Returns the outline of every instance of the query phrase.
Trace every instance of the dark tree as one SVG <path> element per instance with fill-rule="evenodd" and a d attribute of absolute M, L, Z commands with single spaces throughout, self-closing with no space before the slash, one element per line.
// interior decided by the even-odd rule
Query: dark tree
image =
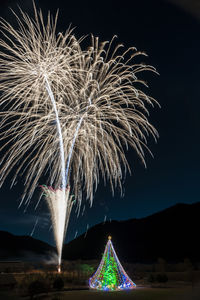
<path fill-rule="evenodd" d="M 64 286 L 64 282 L 62 278 L 61 277 L 57 277 L 54 281 L 53 286 L 54 289 L 58 290 L 62 290 Z"/>
<path fill-rule="evenodd" d="M 147 280 L 149 281 L 147 282 L 154 283 L 155 282 L 155 278 L 153 274 L 151 274 L 149 275 Z"/>
<path fill-rule="evenodd" d="M 168 280 L 168 278 L 166 274 L 158 274 L 156 278 L 156 281 L 160 283 L 166 283 Z"/>

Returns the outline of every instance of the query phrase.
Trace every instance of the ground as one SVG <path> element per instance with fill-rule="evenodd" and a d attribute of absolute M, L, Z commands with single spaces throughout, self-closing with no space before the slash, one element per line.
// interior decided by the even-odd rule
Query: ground
<path fill-rule="evenodd" d="M 106 299 L 113 300 L 172 300 L 200 300 L 200 288 L 184 287 L 186 288 L 137 288 L 131 291 L 111 292 L 103 292 L 92 290 L 70 291 L 66 291 L 59 293 L 52 293 L 48 295 L 41 295 L 33 298 L 35 299 L 54 300 L 108 300 Z M 31 299 L 28 297 L 24 297 L 22 298 L 8 292 L 2 294 L 0 290 L 0 299 L 5 300 L 14 300 Z"/>
<path fill-rule="evenodd" d="M 200 300 L 200 291 L 189 289 L 172 289 L 168 288 L 164 289 L 138 288 L 132 291 L 112 292 L 104 292 L 94 291 L 88 290 L 90 291 L 74 291 L 68 292 L 57 298 L 60 300 L 97 300 L 104 300 L 108 299 L 113 300 L 119 300 L 123 299 L 132 300 L 132 299 L 137 300 L 189 300 Z M 48 299 L 52 299 L 50 296 Z"/>

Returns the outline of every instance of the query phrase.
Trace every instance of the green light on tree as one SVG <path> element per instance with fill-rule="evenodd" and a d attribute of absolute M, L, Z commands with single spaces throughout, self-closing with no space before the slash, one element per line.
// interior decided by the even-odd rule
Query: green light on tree
<path fill-rule="evenodd" d="M 118 259 L 114 249 L 111 241 L 111 237 L 109 237 L 101 262 L 95 274 L 90 278 L 89 282 L 90 288 L 95 289 L 105 290 L 109 291 L 116 290 L 131 289 L 136 287 L 136 286 L 128 276 L 121 265 Z"/>

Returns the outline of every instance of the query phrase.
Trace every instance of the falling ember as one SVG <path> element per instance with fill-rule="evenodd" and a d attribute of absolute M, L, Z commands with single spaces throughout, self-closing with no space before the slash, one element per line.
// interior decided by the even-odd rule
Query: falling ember
<path fill-rule="evenodd" d="M 60 188 L 55 190 L 51 187 L 48 187 L 44 185 L 40 187 L 42 187 L 51 215 L 52 223 L 53 227 L 54 239 L 55 239 L 58 256 L 58 272 L 62 271 L 61 270 L 61 261 L 63 242 L 67 228 L 71 211 L 73 202 L 72 201 L 72 196 L 69 195 L 70 189 L 68 186 L 65 190 Z"/>

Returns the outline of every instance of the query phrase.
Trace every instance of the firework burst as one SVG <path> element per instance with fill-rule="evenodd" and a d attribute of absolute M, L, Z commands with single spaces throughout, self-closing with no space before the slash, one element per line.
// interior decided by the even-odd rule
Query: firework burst
<path fill-rule="evenodd" d="M 144 148 L 148 150 L 146 137 L 152 135 L 156 141 L 158 135 L 156 130 L 150 123 L 148 119 L 148 105 L 153 105 L 157 102 L 138 88 L 139 84 L 146 85 L 138 76 L 143 71 L 157 72 L 152 66 L 134 62 L 137 55 L 146 55 L 132 47 L 124 51 L 122 45 L 116 45 L 114 38 L 109 42 L 99 42 L 98 38 L 92 36 L 90 46 L 85 52 L 81 47 L 81 40 L 77 40 L 70 29 L 63 34 L 56 34 L 57 15 L 54 19 L 48 14 L 46 26 L 41 11 L 37 12 L 34 5 L 35 18 L 31 19 L 28 15 L 22 12 L 20 18 L 14 13 L 18 22 L 17 30 L 4 20 L 0 21 L 1 28 L 4 36 L 0 41 L 0 90 L 1 94 L 0 101 L 1 116 L 0 133 L 0 140 L 3 145 L 0 150 L 4 152 L 1 160 L 0 177 L 0 187 L 14 168 L 15 174 L 12 181 L 13 185 L 19 175 L 23 175 L 25 179 L 25 189 L 21 204 L 24 200 L 27 206 L 42 175 L 47 174 L 49 185 L 56 189 L 43 187 L 51 214 L 54 228 L 54 234 L 59 255 L 59 265 L 61 260 L 62 245 L 71 209 L 71 200 L 67 186 L 71 186 L 74 195 L 80 206 L 83 192 L 85 196 L 92 204 L 93 194 L 102 175 L 104 181 L 109 181 L 113 191 L 117 185 L 122 186 L 121 182 L 124 174 L 129 166 L 124 152 L 131 146 L 145 165 Z"/>
<path fill-rule="evenodd" d="M 117 184 L 121 185 L 123 173 L 123 168 L 129 168 L 125 155 L 125 150 L 129 145 L 135 149 L 144 164 L 145 163 L 143 147 L 147 148 L 146 136 L 150 134 L 156 139 L 157 133 L 155 129 L 148 121 L 148 111 L 145 104 L 152 105 L 157 102 L 135 86 L 139 83 L 146 85 L 146 83 L 137 77 L 140 72 L 147 70 L 157 72 L 152 66 L 141 64 L 134 64 L 134 58 L 139 55 L 146 55 L 131 48 L 125 51 L 121 51 L 122 45 L 113 46 L 113 41 L 100 43 L 97 38 L 92 37 L 92 44 L 86 52 L 82 50 L 79 41 L 68 31 L 64 34 L 56 35 L 56 18 L 53 23 L 49 14 L 47 23 L 45 27 L 41 12 L 37 13 L 35 9 L 35 20 L 31 20 L 27 15 L 21 12 L 22 18 L 17 17 L 20 30 L 16 30 L 4 20 L 0 21 L 8 41 L 0 40 L 0 45 L 5 51 L 0 53 L 0 89 L 3 93 L 0 100 L 1 112 L 1 139 L 6 141 L 1 150 L 9 144 L 10 148 L 1 159 L 0 179 L 2 184 L 11 170 L 17 166 L 12 183 L 14 183 L 19 173 L 25 174 L 26 184 L 25 193 L 31 197 L 40 178 L 50 166 L 52 171 L 49 177 L 49 184 L 58 188 L 62 185 L 73 184 L 74 193 L 76 198 L 80 198 L 80 189 L 86 191 L 86 197 L 92 201 L 94 188 L 96 188 L 101 174 L 105 180 L 109 181 L 113 190 Z M 60 138 L 58 131 L 56 118 L 58 119 L 63 141 L 63 164 L 60 163 Z M 66 165 L 65 184 L 63 178 L 62 165 Z M 54 96 L 55 108 L 51 103 Z"/>

